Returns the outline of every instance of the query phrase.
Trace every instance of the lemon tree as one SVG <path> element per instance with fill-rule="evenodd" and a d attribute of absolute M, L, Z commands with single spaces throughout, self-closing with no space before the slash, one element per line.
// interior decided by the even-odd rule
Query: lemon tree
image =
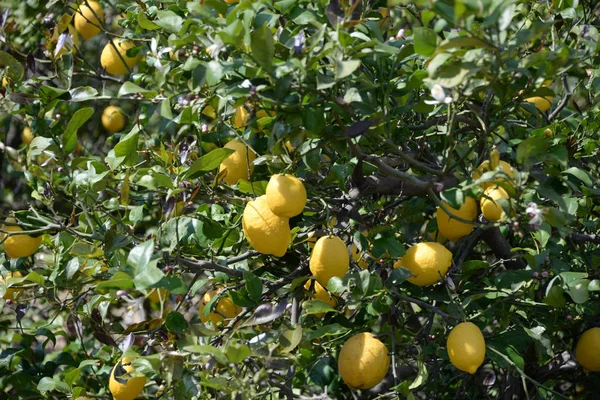
<path fill-rule="evenodd" d="M 137 399 L 303 398 L 322 399 L 588 399 L 596 396 L 600 382 L 598 358 L 600 270 L 599 43 L 598 5 L 594 1 L 458 0 L 323 1 L 293 0 L 122 0 L 28 1 L 6 0 L 0 4 L 0 343 L 0 398 Z"/>

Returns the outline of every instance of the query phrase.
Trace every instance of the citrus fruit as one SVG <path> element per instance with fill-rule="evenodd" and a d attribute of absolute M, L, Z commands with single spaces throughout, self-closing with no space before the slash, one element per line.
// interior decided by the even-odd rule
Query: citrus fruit
<path fill-rule="evenodd" d="M 551 105 L 552 105 L 553 97 L 547 96 L 549 97 L 539 97 L 535 96 L 537 97 L 532 97 L 524 99 L 525 102 L 533 103 L 540 112 L 545 112 L 550 109 Z"/>
<path fill-rule="evenodd" d="M 252 247 L 262 254 L 271 254 L 279 257 L 283 256 L 286 252 L 291 240 L 291 235 L 288 218 L 278 216 L 272 212 L 268 205 L 266 194 L 248 203 L 245 208 L 242 219 L 242 223 L 243 233 Z"/>
<path fill-rule="evenodd" d="M 327 287 L 328 280 L 334 276 L 342 278 L 347 272 L 349 268 L 349 257 L 348 250 L 345 244 L 339 237 L 331 235 L 322 237 L 317 241 L 311 253 L 309 264 L 311 272 L 316 279 L 323 287 Z"/>
<path fill-rule="evenodd" d="M 360 333 L 353 336 L 345 342 L 339 354 L 338 365 L 338 369 L 341 377 L 346 384 L 352 389 L 368 389 L 374 387 L 385 378 L 390 366 L 390 360 L 387 347 L 370 333 Z"/>
<path fill-rule="evenodd" d="M 120 131 L 125 127 L 126 121 L 126 117 L 122 109 L 116 106 L 110 105 L 105 108 L 102 114 L 101 119 L 103 127 L 110 133 L 113 134 Z"/>
<path fill-rule="evenodd" d="M 218 322 L 223 321 L 225 318 L 230 319 L 235 317 L 242 311 L 241 307 L 235 305 L 229 296 L 224 295 L 219 299 L 217 304 L 207 318 L 204 314 L 205 305 L 209 303 L 213 298 L 221 292 L 221 289 L 218 290 L 208 291 L 203 296 L 199 308 L 199 314 L 200 318 L 203 323 L 210 321 L 216 326 Z"/>
<path fill-rule="evenodd" d="M 83 2 L 75 13 L 74 22 L 75 29 L 80 33 L 84 40 L 88 40 L 96 36 L 100 32 L 102 23 L 101 21 L 104 19 L 104 15 L 102 7 L 98 2 L 88 0 L 87 5 Z"/>
<path fill-rule="evenodd" d="M 363 269 L 369 268 L 369 264 L 365 261 L 363 253 L 359 250 L 357 246 L 353 243 L 351 247 L 351 255 L 353 260 Z"/>
<path fill-rule="evenodd" d="M 438 206 L 436 214 L 438 228 L 439 232 L 449 240 L 456 241 L 468 235 L 472 232 L 475 225 L 459 221 L 449 215 L 440 207 Z M 477 216 L 477 203 L 473 198 L 467 197 L 460 209 L 455 209 L 449 206 L 447 202 L 442 201 L 442 204 L 454 215 L 469 221 L 474 221 Z"/>
<path fill-rule="evenodd" d="M 101 65 L 109 74 L 118 75 L 127 74 L 134 67 L 138 60 L 138 56 L 130 57 L 127 56 L 127 50 L 134 48 L 135 44 L 130 41 L 124 41 L 122 42 L 115 40 L 106 44 L 101 53 L 100 60 Z"/>
<path fill-rule="evenodd" d="M 293 176 L 276 174 L 271 177 L 266 188 L 266 195 L 269 207 L 274 214 L 283 217 L 291 218 L 301 213 L 305 206 L 307 199 L 307 195 L 306 190 L 302 182 L 297 178 Z"/>
<path fill-rule="evenodd" d="M 600 328 L 595 327 L 585 331 L 581 336 L 576 346 L 575 356 L 580 365 L 586 370 L 596 372 L 600 371 Z"/>
<path fill-rule="evenodd" d="M 486 219 L 491 222 L 495 222 L 505 217 L 504 211 L 501 205 L 496 200 L 503 199 L 509 200 L 509 196 L 503 188 L 498 186 L 499 187 L 489 187 L 485 189 L 484 194 L 480 201 L 480 206 L 483 214 Z"/>
<path fill-rule="evenodd" d="M 13 287 L 9 287 L 11 288 L 7 288 L 5 293 L 3 297 L 7 300 L 13 300 L 14 302 L 15 298 L 17 298 L 21 296 L 24 290 L 23 288 Z M 0 275 L 0 282 L 4 283 L 6 285 L 8 279 L 13 277 L 15 278 L 22 277 L 21 273 L 17 271 L 13 272 L 15 273 L 8 272 L 5 278 Z"/>
<path fill-rule="evenodd" d="M 395 269 L 401 266 L 409 270 L 415 276 L 408 278 L 408 281 L 416 285 L 421 286 L 431 285 L 441 280 L 446 274 L 452 263 L 452 253 L 442 245 L 436 242 L 422 242 L 414 245 L 408 249 L 402 258 L 399 266 L 394 265 Z"/>
<path fill-rule="evenodd" d="M 28 144 L 32 141 L 34 137 L 32 133 L 31 128 L 26 126 L 25 128 L 24 126 L 21 136 L 21 140 L 23 144 Z"/>
<path fill-rule="evenodd" d="M 34 237 L 23 234 L 18 235 L 13 235 L 8 237 L 2 244 L 6 253 L 9 258 L 14 258 L 27 257 L 35 253 L 41 245 L 42 240 L 42 236 Z M 19 226 L 9 225 L 2 228 L 8 232 L 20 232 L 24 230 Z M 8 218 L 5 222 L 13 223 L 17 221 L 13 218 Z M 7 234 L 0 233 L 0 243 Z"/>
<path fill-rule="evenodd" d="M 447 340 L 447 349 L 450 360 L 455 367 L 462 371 L 474 374 L 482 363 L 485 357 L 486 350 L 485 345 L 485 341 L 480 329 L 474 324 L 470 322 L 463 322 L 454 327 L 450 333 Z"/>
<path fill-rule="evenodd" d="M 112 394 L 114 400 L 134 400 L 143 391 L 147 378 L 143 376 L 130 377 L 126 375 L 134 372 L 135 368 L 131 363 L 132 358 L 128 357 L 124 357 L 111 371 L 109 383 L 109 389 Z"/>
<path fill-rule="evenodd" d="M 224 148 L 235 150 L 231 155 L 222 161 L 219 168 L 219 172 L 226 170 L 226 173 L 223 179 L 228 185 L 234 185 L 241 179 L 245 179 L 249 180 L 254 168 L 254 167 L 251 163 L 255 160 L 256 156 L 254 152 L 248 149 L 244 143 L 236 140 L 232 140 L 225 145 Z"/>
<path fill-rule="evenodd" d="M 247 125 L 247 121 L 249 117 L 249 114 L 246 108 L 242 105 L 237 107 L 234 116 L 234 126 L 237 128 L 245 128 Z"/>
<path fill-rule="evenodd" d="M 336 301 L 327 290 L 315 280 L 314 285 L 314 291 L 312 294 L 314 300 L 318 300 L 327 304 L 333 308 L 336 306 Z M 307 291 L 310 290 L 311 281 L 309 279 L 304 286 Z M 323 316 L 326 313 L 317 313 L 316 316 L 319 317 Z"/>
<path fill-rule="evenodd" d="M 399 268 L 404 267 L 403 262 L 401 257 L 400 259 L 399 259 L 393 264 L 393 268 L 395 269 Z"/>
<path fill-rule="evenodd" d="M 511 182 L 515 176 L 514 171 L 511 165 L 505 161 L 500 160 L 498 165 L 501 171 L 509 177 L 499 176 L 492 181 L 484 182 L 481 185 L 483 189 L 493 186 L 500 182 Z M 474 171 L 472 176 L 473 180 L 479 179 L 485 172 L 492 171 L 490 160 L 486 160 Z"/>

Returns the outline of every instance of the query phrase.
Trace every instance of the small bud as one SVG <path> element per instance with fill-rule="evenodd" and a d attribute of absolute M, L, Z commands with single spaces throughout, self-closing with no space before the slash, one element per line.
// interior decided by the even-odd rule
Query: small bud
<path fill-rule="evenodd" d="M 519 223 L 520 222 L 517 221 L 513 222 L 513 226 L 516 227 L 520 226 L 519 225 Z"/>
<path fill-rule="evenodd" d="M 543 270 L 541 274 L 543 278 L 547 278 L 549 274 L 548 271 L 544 270 Z"/>
<path fill-rule="evenodd" d="M 203 133 L 209 132 L 208 131 L 209 129 L 207 124 L 204 123 L 201 125 L 201 129 Z"/>
<path fill-rule="evenodd" d="M 570 321 L 572 320 L 572 316 L 569 314 L 567 314 L 566 317 L 567 320 Z"/>
<path fill-rule="evenodd" d="M 5 303 L 6 305 L 10 305 L 14 302 L 10 299 L 6 299 Z"/>
<path fill-rule="evenodd" d="M 539 273 L 536 271 L 537 272 L 533 272 L 533 276 L 536 280 L 539 276 Z"/>
<path fill-rule="evenodd" d="M 122 289 L 116 292 L 117 296 L 122 297 L 127 295 L 127 291 Z"/>
<path fill-rule="evenodd" d="M 405 31 L 402 27 L 398 32 L 395 38 L 398 40 L 400 40 L 404 37 Z"/>

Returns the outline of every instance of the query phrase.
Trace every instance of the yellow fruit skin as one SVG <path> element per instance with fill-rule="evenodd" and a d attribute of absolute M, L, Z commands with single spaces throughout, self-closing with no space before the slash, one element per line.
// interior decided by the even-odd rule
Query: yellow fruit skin
<path fill-rule="evenodd" d="M 111 134 L 121 131 L 125 126 L 126 122 L 126 118 L 123 110 L 119 107 L 110 105 L 105 108 L 101 117 L 102 124 L 105 129 Z"/>
<path fill-rule="evenodd" d="M 266 195 L 264 195 L 248 203 L 245 208 L 242 219 L 242 224 L 243 232 L 252 247 L 262 254 L 270 254 L 281 258 L 286 252 L 291 240 L 291 235 L 288 218 L 278 216 L 272 212 L 268 205 Z"/>
<path fill-rule="evenodd" d="M 128 378 L 119 378 L 123 373 L 116 375 L 118 363 L 111 371 L 109 383 L 109 389 L 112 394 L 114 400 L 134 400 L 143 391 L 147 378 L 144 376 L 140 376 L 127 379 Z M 126 373 L 132 373 L 136 368 L 130 363 L 132 358 L 126 357 L 119 362 Z"/>
<path fill-rule="evenodd" d="M 348 250 L 344 242 L 338 236 L 324 236 L 319 239 L 312 250 L 309 263 L 311 273 L 323 287 L 327 287 L 328 280 L 334 276 L 342 278 L 348 272 L 349 266 L 349 257 Z"/>
<path fill-rule="evenodd" d="M 282 175 L 278 174 L 272 176 L 266 188 L 266 193 L 268 204 L 272 212 L 277 215 L 283 217 L 291 218 L 301 213 L 305 206 L 307 199 L 307 192 L 302 182 L 296 177 L 289 175 Z"/>
<path fill-rule="evenodd" d="M 314 300 L 318 300 L 327 304 L 331 307 L 335 309 L 336 304 L 335 300 L 327 290 L 321 285 L 317 282 L 314 282 L 314 289 L 313 296 Z M 304 286 L 307 291 L 310 290 L 311 281 L 309 279 Z M 317 313 L 316 316 L 321 318 L 325 313 Z"/>
<path fill-rule="evenodd" d="M 42 236 L 36 237 L 32 237 L 28 235 L 14 235 L 8 237 L 2 244 L 6 253 L 9 258 L 14 258 L 27 257 L 35 253 L 41 245 L 42 240 Z M 3 229 L 8 232 L 20 232 L 24 230 L 18 226 L 4 226 Z M 13 223 L 17 221 L 10 217 L 7 221 Z M 2 241 L 6 235 L 4 234 L 0 234 L 0 241 Z"/>
<path fill-rule="evenodd" d="M 510 179 L 503 177 L 499 177 L 493 181 L 481 183 L 482 189 L 486 189 L 489 187 L 497 185 L 497 183 L 502 182 L 508 182 L 510 183 L 515 176 L 514 171 L 511 165 L 505 161 L 502 160 L 498 162 L 502 172 L 506 174 Z M 477 180 L 486 172 L 491 171 L 491 168 L 489 160 L 485 160 L 474 172 L 472 176 L 473 180 Z"/>
<path fill-rule="evenodd" d="M 352 389 L 368 389 L 374 387 L 385 378 L 390 366 L 390 360 L 387 347 L 379 340 L 369 333 L 359 333 L 346 341 L 343 346 L 339 354 L 338 365 L 338 369 L 341 377 L 348 386 Z"/>
<path fill-rule="evenodd" d="M 237 128 L 244 128 L 247 126 L 247 122 L 249 115 L 248 111 L 247 110 L 244 106 L 240 106 L 236 108 L 236 109 L 234 117 L 234 126 Z"/>
<path fill-rule="evenodd" d="M 531 97 L 529 98 L 524 99 L 524 101 L 534 104 L 539 111 L 544 112 L 545 112 L 551 108 L 553 97 Z"/>
<path fill-rule="evenodd" d="M 353 243 L 351 248 L 351 252 L 352 258 L 359 266 L 359 267 L 363 269 L 367 269 L 370 265 L 364 260 L 363 255 L 359 250 L 357 246 Z"/>
<path fill-rule="evenodd" d="M 486 351 L 484 338 L 479 328 L 474 324 L 470 322 L 463 322 L 454 327 L 450 333 L 447 340 L 447 349 L 450 360 L 455 367 L 462 371 L 474 374 L 483 362 Z"/>
<path fill-rule="evenodd" d="M 128 74 L 129 70 L 133 69 L 138 60 L 138 57 L 127 57 L 126 51 L 136 46 L 133 42 L 129 41 L 120 42 L 114 39 L 114 47 L 110 42 L 106 44 L 101 53 L 100 60 L 101 65 L 109 74 L 118 75 Z M 119 55 L 120 53 L 123 59 L 122 61 Z M 115 49 L 115 45 L 119 50 Z M 124 59 L 125 63 L 122 63 Z"/>
<path fill-rule="evenodd" d="M 22 132 L 21 137 L 21 139 L 22 143 L 27 145 L 28 144 L 32 141 L 34 137 L 32 133 L 31 128 L 27 127 L 25 127 Z"/>
<path fill-rule="evenodd" d="M 442 245 L 436 242 L 424 242 L 413 245 L 406 253 L 402 258 L 399 265 L 407 269 L 415 276 L 408 278 L 408 281 L 419 286 L 425 286 L 434 284 L 441 280 L 446 274 L 452 263 L 452 253 Z"/>
<path fill-rule="evenodd" d="M 396 269 L 402 267 L 404 267 L 402 259 L 398 259 L 393 265 L 393 268 Z"/>
<path fill-rule="evenodd" d="M 101 22 L 97 17 L 101 20 L 105 19 L 102 7 L 97 1 L 88 1 L 89 7 L 84 3 L 80 6 L 77 12 L 75 13 L 74 22 L 75 29 L 80 33 L 84 40 L 88 40 L 96 36 L 100 31 Z"/>
<path fill-rule="evenodd" d="M 472 232 L 474 225 L 462 222 L 450 217 L 444 210 L 438 207 L 436 214 L 438 228 L 439 232 L 449 240 L 456 241 L 468 235 Z M 449 206 L 447 202 L 442 202 L 445 206 L 452 214 L 469 221 L 474 221 L 477 215 L 477 202 L 472 198 L 468 196 L 459 210 L 457 210 Z"/>
<path fill-rule="evenodd" d="M 249 180 L 254 168 L 255 167 L 251 164 L 255 159 L 257 155 L 253 152 L 248 150 L 244 143 L 236 140 L 232 140 L 225 145 L 224 148 L 235 150 L 231 155 L 222 161 L 219 168 L 219 172 L 227 170 L 224 180 L 228 185 L 236 185 L 240 179 L 245 179 Z"/>
<path fill-rule="evenodd" d="M 576 346 L 575 356 L 580 365 L 587 371 L 600 372 L 600 328 L 594 327 L 584 332 L 580 338 Z"/>
<path fill-rule="evenodd" d="M 509 199 L 509 196 L 505 190 L 501 187 L 489 187 L 484 191 L 484 195 L 480 201 L 480 206 L 483 214 L 486 219 L 491 222 L 496 222 L 505 217 L 504 211 L 501 205 L 496 200 L 503 199 Z"/>
<path fill-rule="evenodd" d="M 7 288 L 5 293 L 3 297 L 7 300 L 12 300 L 14 301 L 16 297 L 17 298 L 21 297 L 23 292 L 24 292 L 24 289 L 20 288 L 12 287 L 11 288 Z M 21 273 L 17 271 L 13 272 L 15 273 L 8 272 L 6 278 L 6 279 L 0 275 L 0 282 L 6 284 L 7 280 L 14 277 L 16 278 L 18 277 L 22 277 Z"/>
<path fill-rule="evenodd" d="M 215 327 L 219 321 L 223 321 L 225 318 L 230 319 L 235 317 L 242 311 L 241 307 L 234 304 L 230 297 L 226 296 L 221 297 L 213 311 L 208 317 L 204 316 L 203 312 L 206 304 L 220 292 L 220 289 L 215 291 L 209 291 L 205 293 L 199 307 L 199 317 L 204 324 L 210 320 Z"/>

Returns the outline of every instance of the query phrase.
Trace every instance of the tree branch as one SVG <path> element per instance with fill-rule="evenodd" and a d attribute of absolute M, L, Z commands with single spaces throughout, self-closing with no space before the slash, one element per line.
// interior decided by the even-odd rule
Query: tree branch
<path fill-rule="evenodd" d="M 481 237 L 488 245 L 496 257 L 503 260 L 505 267 L 510 270 L 525 269 L 526 264 L 520 256 L 512 252 L 512 247 L 496 226 L 489 229 L 485 229 L 481 236 Z"/>
<path fill-rule="evenodd" d="M 179 264 L 184 267 L 189 271 L 196 273 L 201 273 L 209 271 L 221 272 L 231 276 L 239 277 L 243 277 L 243 272 L 208 261 L 202 260 L 193 260 L 181 257 L 179 259 Z"/>
<path fill-rule="evenodd" d="M 561 79 L 562 77 L 562 82 L 565 93 L 564 97 L 562 98 L 560 102 L 557 106 L 551 113 L 548 117 L 548 121 L 551 123 L 566 106 L 572 95 L 570 90 L 568 86 L 567 77 L 566 73 L 563 73 Z"/>

